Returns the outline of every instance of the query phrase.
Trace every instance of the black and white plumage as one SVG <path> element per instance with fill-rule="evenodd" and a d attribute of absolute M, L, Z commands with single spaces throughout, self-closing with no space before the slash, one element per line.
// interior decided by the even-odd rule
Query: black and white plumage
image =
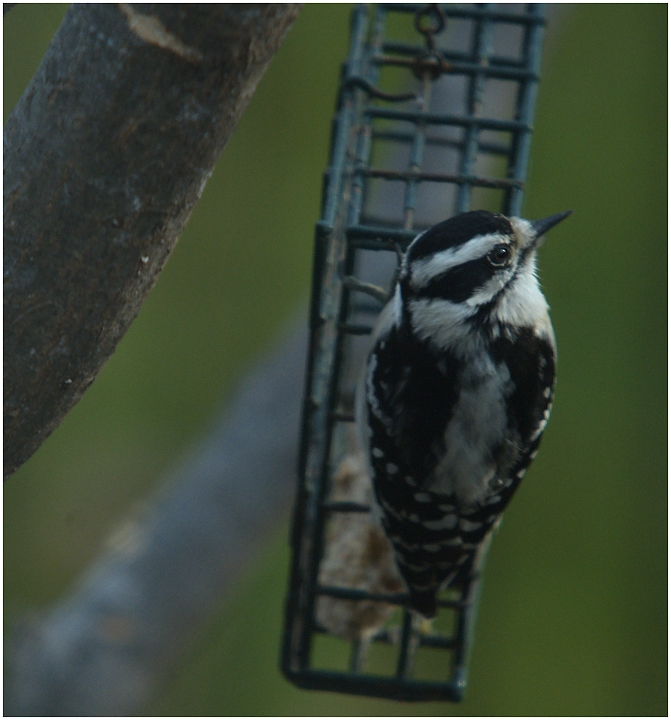
<path fill-rule="evenodd" d="M 556 347 L 547 305 L 536 276 L 536 250 L 544 233 L 571 213 L 563 213 L 533 222 L 482 211 L 459 214 L 423 232 L 412 242 L 404 256 L 393 296 L 384 308 L 373 333 L 371 349 L 357 397 L 357 422 L 369 463 L 383 526 L 394 548 L 397 564 L 410 592 L 410 607 L 428 619 L 436 615 L 436 593 L 468 566 L 512 496 L 537 449 L 550 412 L 554 390 Z"/>

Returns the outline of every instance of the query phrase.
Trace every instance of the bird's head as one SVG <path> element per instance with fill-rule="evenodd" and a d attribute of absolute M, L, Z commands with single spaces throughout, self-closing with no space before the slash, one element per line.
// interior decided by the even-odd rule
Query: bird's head
<path fill-rule="evenodd" d="M 547 314 L 547 307 L 537 282 L 535 255 L 545 233 L 569 215 L 571 211 L 532 221 L 479 210 L 457 215 L 428 229 L 412 241 L 405 254 L 399 279 L 400 297 L 413 315 L 413 324 L 420 335 L 435 336 L 439 325 L 444 325 L 443 336 L 450 328 L 457 330 L 456 323 L 466 323 L 469 319 L 478 318 L 484 323 L 503 324 L 517 327 L 541 322 Z"/>

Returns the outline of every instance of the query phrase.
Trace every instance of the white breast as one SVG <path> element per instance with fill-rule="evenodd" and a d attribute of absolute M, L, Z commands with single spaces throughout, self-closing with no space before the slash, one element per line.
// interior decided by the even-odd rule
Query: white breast
<path fill-rule="evenodd" d="M 434 472 L 434 481 L 430 489 L 436 492 L 448 494 L 455 493 L 461 504 L 471 504 L 481 501 L 489 491 L 496 472 L 496 465 L 491 451 L 505 439 L 507 431 L 506 399 L 513 390 L 509 372 L 504 364 L 497 367 L 486 352 L 475 356 L 462 373 L 462 390 L 444 434 L 445 454 Z"/>

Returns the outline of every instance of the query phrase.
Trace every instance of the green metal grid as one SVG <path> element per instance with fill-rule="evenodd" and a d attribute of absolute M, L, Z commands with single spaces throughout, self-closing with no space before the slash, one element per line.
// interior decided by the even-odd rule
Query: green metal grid
<path fill-rule="evenodd" d="M 362 357 L 355 344 L 370 333 L 378 308 L 345 282 L 348 275 L 360 276 L 366 266 L 365 253 L 397 253 L 423 229 L 454 214 L 479 207 L 519 216 L 523 197 L 539 75 L 545 19 L 545 5 L 396 5 L 358 6 L 353 12 L 349 56 L 344 66 L 332 134 L 331 163 L 325 175 L 322 216 L 316 227 L 310 326 L 311 335 L 305 397 L 298 487 L 291 540 L 293 557 L 287 601 L 281 667 L 286 677 L 300 687 L 406 700 L 461 700 L 467 683 L 467 669 L 478 596 L 480 567 L 471 566 L 439 600 L 440 614 L 450 613 L 452 628 L 449 633 L 420 633 L 405 606 L 405 594 L 383 595 L 346 587 L 320 586 L 318 578 L 325 540 L 325 525 L 334 513 L 370 512 L 368 505 L 329 501 L 329 486 L 338 456 L 342 428 L 353 423 L 353 374 Z M 393 672 L 367 672 L 361 641 L 352 641 L 348 669 L 320 668 L 314 664 L 314 644 L 326 631 L 315 621 L 315 603 L 319 594 L 347 600 L 378 600 L 403 608 L 399 627 L 382 627 L 371 641 L 394 651 Z M 446 653 L 444 680 L 426 680 L 412 672 L 416 657 L 425 647 Z M 448 96 L 450 113 L 433 106 L 438 89 L 438 98 Z M 383 85 L 400 86 L 405 92 L 380 90 Z M 503 86 L 510 100 L 507 107 L 500 95 Z M 505 53 L 497 50 L 505 36 Z"/>

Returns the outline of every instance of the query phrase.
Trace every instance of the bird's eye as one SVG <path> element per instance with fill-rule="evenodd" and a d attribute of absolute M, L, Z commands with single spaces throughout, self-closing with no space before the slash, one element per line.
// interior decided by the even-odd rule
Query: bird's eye
<path fill-rule="evenodd" d="M 510 263 L 511 253 L 510 249 L 508 245 L 501 244 L 496 246 L 488 253 L 487 258 L 490 264 L 496 267 L 504 267 Z"/>

